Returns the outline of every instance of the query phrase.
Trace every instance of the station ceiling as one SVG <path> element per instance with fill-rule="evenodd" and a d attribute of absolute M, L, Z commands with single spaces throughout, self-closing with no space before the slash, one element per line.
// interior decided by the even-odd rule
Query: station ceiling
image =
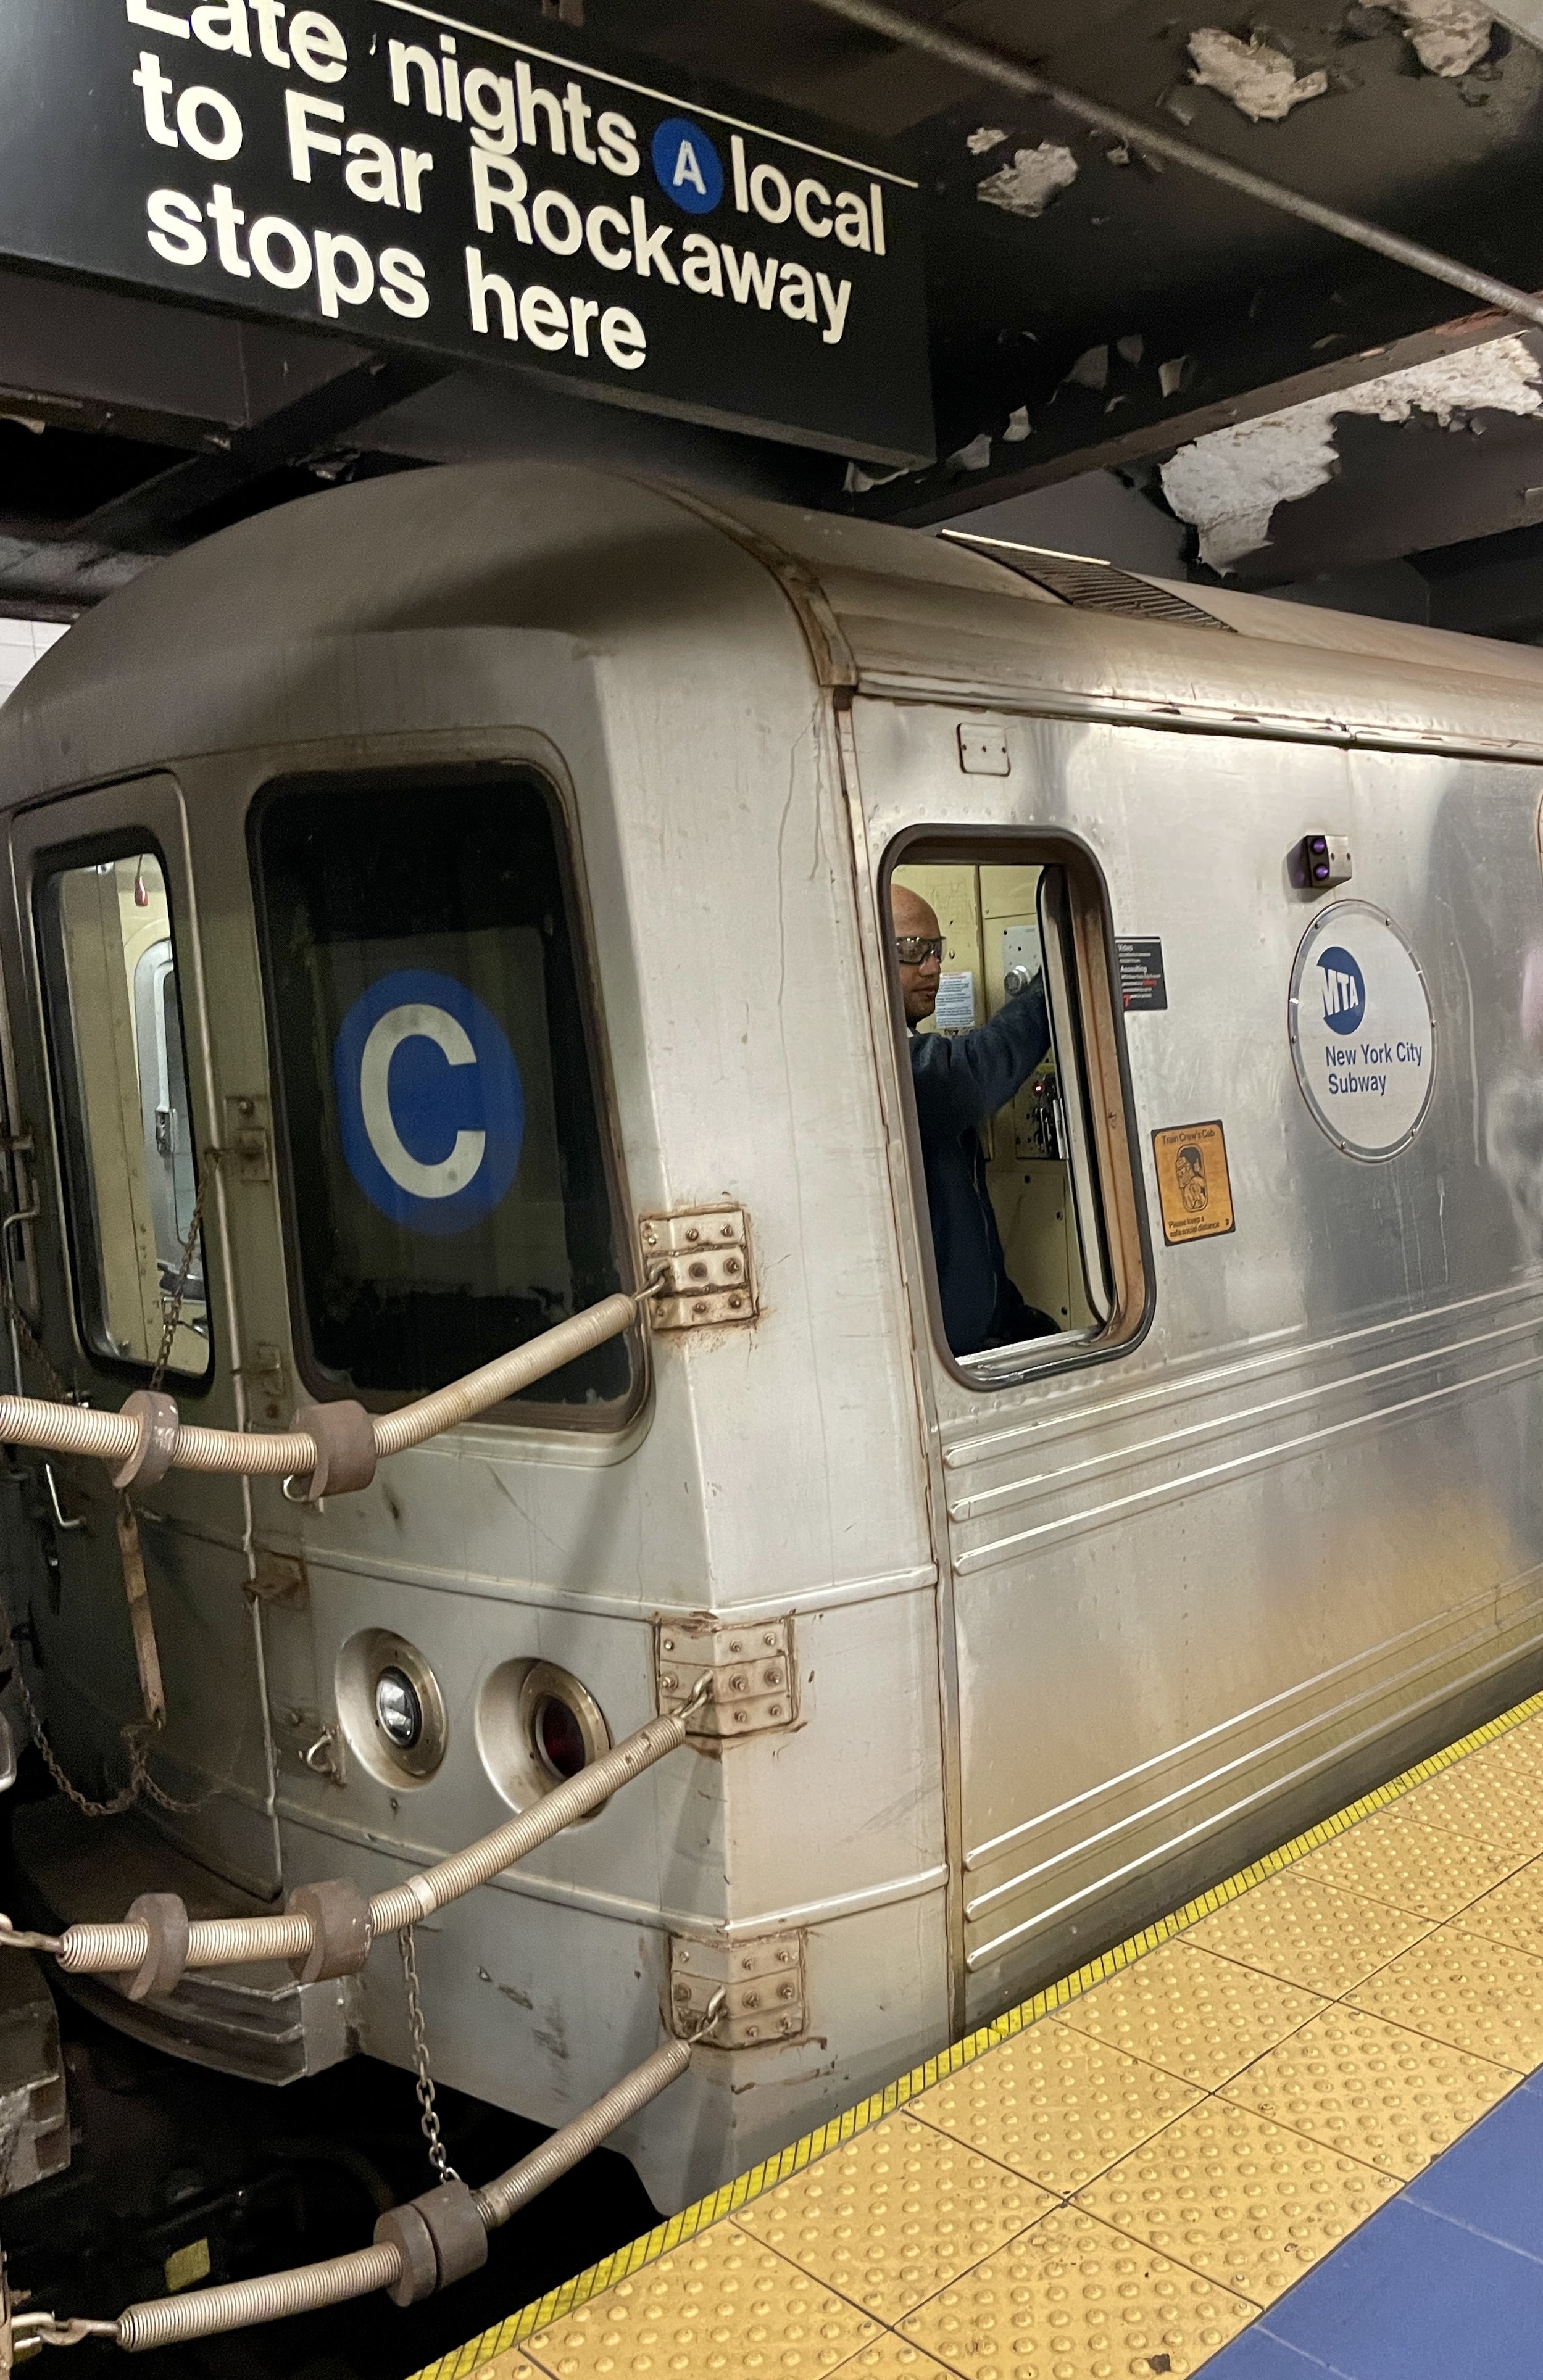
<path fill-rule="evenodd" d="M 892 143 L 923 190 L 938 461 L 893 477 L 824 454 L 693 427 L 546 391 L 514 374 L 375 356 L 357 345 L 32 275 L 0 274 L 0 606 L 67 617 L 166 551 L 229 519 L 348 476 L 494 454 L 572 454 L 924 527 L 1102 468 L 1185 520 L 1192 571 L 1258 588 L 1400 565 L 1416 574 L 1442 623 L 1522 636 L 1543 630 L 1543 334 L 1411 270 L 1071 118 L 1064 109 L 799 0 L 497 0 L 492 13 L 516 30 L 550 18 L 670 68 Z M 1531 293 L 1543 287 L 1543 49 L 1525 37 L 1528 0 L 1498 18 L 1464 0 L 1263 0 L 1258 10 L 1150 0 L 902 0 L 902 14 L 1022 62 L 1053 82 Z"/>

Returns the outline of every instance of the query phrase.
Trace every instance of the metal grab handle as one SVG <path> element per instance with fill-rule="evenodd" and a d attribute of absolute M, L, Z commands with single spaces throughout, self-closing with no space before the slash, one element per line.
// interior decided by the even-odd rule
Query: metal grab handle
<path fill-rule="evenodd" d="M 47 1489 L 54 1524 L 56 1530 L 63 1532 L 83 1531 L 88 1524 L 84 1517 L 68 1518 L 64 1512 L 52 1464 L 45 1461 L 41 1468 Z"/>
<path fill-rule="evenodd" d="M 406 1451 L 487 1410 L 631 1328 L 650 1290 L 608 1297 L 459 1380 L 371 1424 L 376 1453 L 383 1457 Z M 141 1455 L 150 1427 L 140 1416 L 10 1395 L 0 1397 L 0 1443 L 43 1449 L 55 1453 L 88 1456 L 121 1466 Z M 315 1474 L 322 1456 L 317 1439 L 309 1432 L 251 1433 L 178 1424 L 170 1441 L 168 1466 L 203 1473 L 286 1478 Z"/>

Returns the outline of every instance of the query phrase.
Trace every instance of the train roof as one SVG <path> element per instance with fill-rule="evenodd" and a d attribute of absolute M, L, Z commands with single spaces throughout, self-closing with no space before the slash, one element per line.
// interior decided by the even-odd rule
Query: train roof
<path fill-rule="evenodd" d="M 306 499 L 236 526 L 152 568 L 90 614 L 38 664 L 0 713 L 0 804 L 10 809 L 47 793 L 209 752 L 332 739 L 351 731 L 341 650 L 388 638 L 393 672 L 422 677 L 400 639 L 516 630 L 549 633 L 623 680 L 629 641 L 648 649 L 656 672 L 666 628 L 677 652 L 739 662 L 745 634 L 775 642 L 803 633 L 820 677 L 859 690 L 1224 731 L 1543 758 L 1543 653 L 1531 648 L 1115 572 L 1109 600 L 1093 610 L 1051 589 L 1068 578 L 1028 553 L 564 465 L 495 463 L 401 473 Z"/>

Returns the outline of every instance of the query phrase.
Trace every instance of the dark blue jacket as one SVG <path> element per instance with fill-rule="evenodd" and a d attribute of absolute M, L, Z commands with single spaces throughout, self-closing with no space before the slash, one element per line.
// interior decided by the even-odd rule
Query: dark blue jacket
<path fill-rule="evenodd" d="M 1013 1098 L 1050 1050 L 1051 1038 L 1042 977 L 1037 976 L 1027 990 L 1009 1000 L 989 1024 L 957 1037 L 911 1032 L 909 1041 L 917 1110 L 945 1332 L 955 1355 L 1041 1334 L 1058 1326 L 1028 1305 L 1007 1275 L 978 1127 Z"/>

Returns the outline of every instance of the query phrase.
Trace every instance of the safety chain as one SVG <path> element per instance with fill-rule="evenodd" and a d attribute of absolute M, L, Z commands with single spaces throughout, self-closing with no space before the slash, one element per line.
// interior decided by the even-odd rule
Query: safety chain
<path fill-rule="evenodd" d="M 416 1959 L 415 1926 L 405 1926 L 397 1937 L 405 1983 L 410 2035 L 416 2072 L 416 2095 L 420 2111 L 420 2129 L 427 2144 L 429 2160 L 441 2184 L 461 2180 L 443 2146 L 437 2107 L 435 2086 L 431 2070 Z"/>
<path fill-rule="evenodd" d="M 48 1773 L 57 1789 L 85 1817 L 97 1818 L 121 1815 L 143 1797 L 171 1815 L 189 1815 L 204 1807 L 216 1791 L 188 1802 L 175 1798 L 158 1784 L 147 1767 L 144 1740 L 153 1731 L 145 1721 L 127 1723 L 120 1732 L 129 1758 L 129 1782 L 115 1795 L 104 1801 L 92 1801 L 68 1777 L 49 1742 L 44 1725 L 26 1679 L 7 1613 L 0 1599 L 0 1664 L 10 1669 L 30 1734 Z"/>
<path fill-rule="evenodd" d="M 9 1665 L 31 1737 L 55 1789 L 85 1817 L 101 1818 L 122 1815 L 144 1798 L 170 1815 L 192 1815 L 213 1798 L 213 1792 L 188 1802 L 170 1795 L 151 1775 L 146 1757 L 146 1738 L 157 1730 L 147 1721 L 126 1723 L 121 1732 L 129 1761 L 129 1780 L 116 1794 L 101 1801 L 91 1799 L 67 1775 L 52 1746 L 24 1672 L 6 1612 L 0 1602 L 0 1660 Z M 178 1274 L 172 1296 L 165 1305 L 163 1336 L 150 1387 L 159 1391 L 172 1354 L 201 1224 L 206 1187 L 219 1151 L 207 1151 L 208 1165 L 200 1172 L 191 1220 L 181 1251 Z M 6 1281 L 1 1284 L 5 1307 L 22 1346 L 43 1374 L 53 1394 L 62 1402 L 76 1402 L 78 1395 L 55 1369 Z M 129 1506 L 126 1490 L 119 1505 Z"/>
<path fill-rule="evenodd" d="M 149 1386 L 152 1394 L 161 1390 L 175 1345 L 176 1333 L 179 1326 L 195 1250 L 199 1244 L 207 1187 L 222 1152 L 213 1147 L 204 1152 L 205 1165 L 200 1172 L 192 1215 L 181 1252 L 178 1274 L 171 1298 L 166 1302 L 161 1346 Z"/>

